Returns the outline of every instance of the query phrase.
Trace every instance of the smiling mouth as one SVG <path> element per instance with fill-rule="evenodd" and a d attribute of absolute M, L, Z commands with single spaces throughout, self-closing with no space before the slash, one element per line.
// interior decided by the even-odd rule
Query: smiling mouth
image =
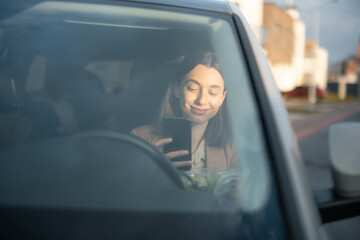
<path fill-rule="evenodd" d="M 193 107 L 191 107 L 191 112 L 197 115 L 203 115 L 207 113 L 208 111 L 208 109 L 201 109 Z"/>

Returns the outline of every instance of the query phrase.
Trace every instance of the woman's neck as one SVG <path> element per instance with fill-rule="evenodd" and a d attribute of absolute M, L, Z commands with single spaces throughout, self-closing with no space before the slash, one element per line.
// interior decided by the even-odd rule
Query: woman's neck
<path fill-rule="evenodd" d="M 198 147 L 201 141 L 204 136 L 208 123 L 209 122 L 205 122 L 207 123 L 197 124 L 192 125 L 192 135 L 191 152 L 193 153 Z"/>

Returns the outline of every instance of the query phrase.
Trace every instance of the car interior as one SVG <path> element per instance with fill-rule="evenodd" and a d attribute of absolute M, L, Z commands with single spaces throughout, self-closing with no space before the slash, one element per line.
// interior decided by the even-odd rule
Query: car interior
<path fill-rule="evenodd" d="M 234 239 L 240 236 L 250 239 L 255 236 L 268 236 L 275 229 L 284 238 L 285 230 L 277 229 L 281 216 L 268 219 L 274 209 L 267 208 L 265 212 L 241 212 L 237 199 L 215 196 L 208 193 L 185 190 L 183 176 L 159 150 L 144 141 L 129 134 L 133 128 L 154 122 L 170 80 L 174 78 L 177 67 L 185 57 L 190 57 L 197 52 L 213 51 L 207 28 L 190 22 L 186 27 L 171 18 L 163 20 L 136 19 L 118 16 L 96 16 L 92 18 L 80 14 L 76 17 L 58 14 L 51 16 L 29 11 L 18 13 L 3 22 L 0 27 L 4 51 L 0 59 L 0 196 L 0 236 L 25 239 L 44 238 L 89 239 L 118 237 L 124 239 L 154 238 L 179 239 L 189 238 L 206 239 Z M 38 20 L 29 21 L 26 14 L 40 16 Z M 275 193 L 271 193 L 270 201 L 276 202 Z M 110 23 L 111 17 L 122 23 Z M 257 228 L 262 228 L 264 232 L 258 233 Z"/>
<path fill-rule="evenodd" d="M 15 31 L 11 24 L 1 27 L 6 54 L 1 57 L 0 120 L 1 182 L 7 184 L 1 187 L 2 235 L 16 237 L 51 237 L 52 232 L 58 232 L 63 237 L 74 239 L 83 237 L 90 238 L 106 235 L 137 238 L 148 235 L 162 237 L 157 230 L 166 227 L 166 233 L 178 239 L 188 236 L 187 228 L 206 218 L 213 223 L 213 229 L 204 233 L 207 224 L 198 224 L 197 229 L 193 234 L 210 239 L 235 234 L 216 222 L 231 222 L 230 226 L 240 222 L 239 216 L 233 213 L 237 207 L 232 200 L 216 198 L 207 194 L 185 191 L 183 183 L 178 172 L 159 150 L 129 134 L 130 130 L 141 125 L 153 123 L 169 81 L 173 78 L 177 66 L 183 58 L 195 49 L 199 50 L 209 48 L 210 44 L 203 32 L 178 28 L 157 30 L 131 26 L 108 27 L 71 21 L 61 21 L 56 18 L 47 22 L 32 22 Z M 176 48 L 169 43 L 174 39 L 180 43 Z M 14 227 L 14 223 L 25 231 L 19 233 Z M 115 223 L 121 223 L 122 229 L 113 229 Z M 49 231 L 41 232 L 45 225 Z M 186 216 L 183 211 L 193 213 Z M 181 233 L 176 233 L 179 228 Z"/>

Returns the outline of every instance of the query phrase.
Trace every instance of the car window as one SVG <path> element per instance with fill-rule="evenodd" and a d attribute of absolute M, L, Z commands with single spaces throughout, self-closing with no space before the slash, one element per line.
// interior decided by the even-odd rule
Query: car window
<path fill-rule="evenodd" d="M 193 231 L 204 232 L 204 237 L 242 236 L 281 239 L 286 237 L 274 178 L 269 161 L 258 109 L 246 63 L 231 15 L 145 4 L 106 2 L 84 3 L 48 1 L 35 4 L 0 21 L 1 40 L 0 101 L 1 201 L 2 206 L 103 210 L 129 214 L 126 219 L 135 219 L 134 212 L 141 215 L 140 227 L 145 235 L 149 230 L 146 216 L 158 216 L 150 222 L 158 220 L 164 225 L 167 221 L 160 217 L 171 213 L 179 229 L 191 230 L 189 223 L 197 224 Z M 163 115 L 191 118 L 192 126 L 206 126 L 206 131 L 193 151 L 191 170 L 183 171 L 162 154 L 164 146 L 158 142 L 164 137 L 161 126 Z M 177 101 L 178 111 L 165 109 L 173 99 Z M 177 231 L 171 227 L 163 231 Z M 217 61 L 208 60 L 215 56 Z"/>

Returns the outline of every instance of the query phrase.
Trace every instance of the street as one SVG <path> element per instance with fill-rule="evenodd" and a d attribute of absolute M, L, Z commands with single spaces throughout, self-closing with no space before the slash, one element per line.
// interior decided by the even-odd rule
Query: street
<path fill-rule="evenodd" d="M 329 160 L 328 133 L 328 126 L 318 132 L 300 141 L 299 145 L 302 156 L 303 161 L 305 162 L 307 172 L 312 189 L 318 189 L 329 188 L 333 186 L 333 183 L 330 170 Z M 347 118 L 341 121 L 360 121 L 360 112 L 359 112 Z"/>
<path fill-rule="evenodd" d="M 294 131 L 299 143 L 299 147 L 304 163 L 305 163 L 310 185 L 312 189 L 321 189 L 333 187 L 333 183 L 329 163 L 328 134 L 328 127 L 337 122 L 346 121 L 360 121 L 360 102 L 356 101 L 348 103 L 324 104 L 317 106 L 317 112 L 313 114 L 307 114 L 289 113 L 289 115 Z"/>
<path fill-rule="evenodd" d="M 314 190 L 317 189 L 332 188 L 334 185 L 330 168 L 330 161 L 328 141 L 328 127 L 331 123 L 346 121 L 360 121 L 359 101 L 354 103 L 340 106 L 339 107 L 325 108 L 319 114 L 301 117 L 297 114 L 290 114 L 290 118 L 296 135 L 299 140 L 299 148 L 305 165 L 310 187 Z M 325 230 L 332 239 L 347 239 L 352 240 L 359 239 L 360 233 L 360 217 L 356 217 L 340 221 L 325 224 Z"/>

